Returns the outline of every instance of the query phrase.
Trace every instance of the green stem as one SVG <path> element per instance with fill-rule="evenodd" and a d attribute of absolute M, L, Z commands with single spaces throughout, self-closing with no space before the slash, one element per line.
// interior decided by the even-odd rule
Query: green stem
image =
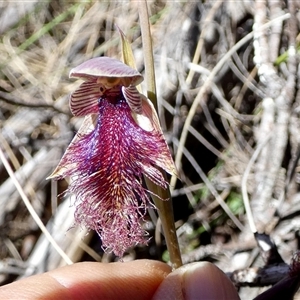
<path fill-rule="evenodd" d="M 179 268 L 182 264 L 180 251 L 176 233 L 171 196 L 169 189 L 164 189 L 156 185 L 145 177 L 145 179 L 148 189 L 152 192 L 151 196 L 158 210 L 162 225 L 171 262 L 173 269 Z M 148 11 L 147 6 L 147 1 L 145 0 L 139 4 L 139 14 L 142 36 L 143 48 L 145 63 L 145 69 L 147 88 L 147 96 L 152 102 L 156 110 L 158 107 L 157 102 L 153 56 L 151 35 L 150 31 Z M 161 171 L 166 179 L 166 173 L 162 170 Z M 170 200 L 163 201 L 168 198 Z"/>

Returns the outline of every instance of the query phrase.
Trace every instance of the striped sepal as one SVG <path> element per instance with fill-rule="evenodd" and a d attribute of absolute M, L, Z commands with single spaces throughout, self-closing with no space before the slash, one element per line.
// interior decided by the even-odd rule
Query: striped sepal
<path fill-rule="evenodd" d="M 81 85 L 76 91 L 71 94 L 70 99 L 70 107 L 71 111 L 74 116 L 85 116 L 92 113 L 98 113 L 98 102 L 99 98 L 103 95 L 103 92 L 100 92 L 100 85 L 94 82 L 92 82 L 88 81 L 81 84 Z"/>
<path fill-rule="evenodd" d="M 122 90 L 123 94 L 129 106 L 132 111 L 138 114 L 141 114 L 142 112 L 142 107 L 141 96 L 136 87 L 136 86 L 131 85 L 128 87 L 124 87 L 123 85 Z"/>

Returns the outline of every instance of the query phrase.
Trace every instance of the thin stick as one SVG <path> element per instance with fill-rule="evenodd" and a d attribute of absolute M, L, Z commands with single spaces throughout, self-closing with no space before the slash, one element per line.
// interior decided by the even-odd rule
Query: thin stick
<path fill-rule="evenodd" d="M 23 201 L 27 209 L 33 218 L 36 223 L 44 234 L 48 240 L 49 242 L 64 260 L 67 264 L 69 265 L 74 264 L 73 263 L 67 255 L 59 246 L 53 238 L 47 229 L 44 225 L 34 209 L 25 193 L 17 179 L 4 154 L 1 147 L 0 148 L 0 158 L 6 170 L 13 182 Z"/>
<path fill-rule="evenodd" d="M 244 231 L 244 226 L 232 212 L 228 206 L 219 194 L 213 185 L 205 174 L 202 169 L 189 151 L 185 148 L 184 149 L 184 153 L 186 157 L 193 166 L 204 183 L 215 198 L 221 207 L 233 222 L 240 231 Z M 178 143 L 177 139 L 176 141 L 175 139 L 175 144 Z"/>
<path fill-rule="evenodd" d="M 252 212 L 248 195 L 247 190 L 247 182 L 249 174 L 253 165 L 264 146 L 266 145 L 270 138 L 270 134 L 261 144 L 259 144 L 251 158 L 246 168 L 242 178 L 241 187 L 244 204 L 248 221 L 250 228 L 251 232 L 253 233 L 257 232 L 256 226 L 254 220 Z"/>
<path fill-rule="evenodd" d="M 213 5 L 206 17 L 203 24 L 201 32 L 195 52 L 192 63 L 198 65 L 198 63 L 200 59 L 201 52 L 204 45 L 205 36 L 207 32 L 208 25 L 211 24 L 216 12 L 221 5 L 225 1 L 221 0 L 217 0 Z M 187 85 L 190 85 L 193 79 L 196 70 L 190 69 L 187 77 L 186 80 Z"/>

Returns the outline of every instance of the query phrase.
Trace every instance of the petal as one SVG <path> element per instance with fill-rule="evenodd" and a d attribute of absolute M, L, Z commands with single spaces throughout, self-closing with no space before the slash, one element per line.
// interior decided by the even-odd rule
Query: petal
<path fill-rule="evenodd" d="M 135 86 L 130 86 L 127 88 L 122 86 L 122 92 L 132 111 L 132 115 L 136 123 L 143 129 L 149 132 L 153 130 L 157 132 L 161 136 L 164 141 L 164 144 L 160 150 L 161 152 L 162 159 L 156 161 L 156 164 L 170 174 L 179 177 L 176 167 L 167 144 L 165 141 L 158 117 L 155 109 L 152 103 L 148 98 L 143 95 L 139 93 Z"/>
<path fill-rule="evenodd" d="M 79 141 L 82 137 L 88 134 L 89 134 L 95 130 L 95 127 L 98 116 L 94 114 L 92 114 L 85 117 L 83 122 L 77 133 L 66 150 L 58 165 L 50 176 L 47 177 L 47 179 L 61 179 L 65 177 L 70 175 L 77 167 L 78 169 L 78 163 L 76 159 L 72 159 L 73 153 L 72 149 Z"/>
<path fill-rule="evenodd" d="M 70 107 L 71 111 L 74 116 L 85 116 L 92 113 L 97 113 L 98 111 L 98 102 L 99 98 L 103 95 L 103 91 L 104 87 L 94 81 L 89 81 L 82 83 L 78 89 L 70 95 Z"/>
<path fill-rule="evenodd" d="M 161 153 L 160 158 L 156 160 L 156 165 L 160 167 L 168 173 L 175 176 L 179 177 L 177 169 L 174 162 L 167 144 L 164 138 L 163 134 L 156 111 L 151 101 L 143 95 L 141 93 L 142 107 L 142 115 L 149 120 L 150 120 L 151 124 L 156 132 L 160 135 L 161 135 L 163 140 L 164 140 L 164 145 L 160 148 Z M 143 128 L 144 124 L 144 120 L 138 119 L 140 118 L 135 118 L 135 119 L 139 126 Z"/>
<path fill-rule="evenodd" d="M 134 113 L 141 114 L 142 112 L 142 105 L 141 94 L 140 94 L 135 86 L 129 85 L 131 86 L 127 87 L 123 86 L 122 89 L 123 94 L 129 106 Z"/>

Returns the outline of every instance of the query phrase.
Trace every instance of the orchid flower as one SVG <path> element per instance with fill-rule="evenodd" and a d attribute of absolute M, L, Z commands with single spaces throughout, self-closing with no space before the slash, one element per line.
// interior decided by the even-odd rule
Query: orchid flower
<path fill-rule="evenodd" d="M 74 116 L 85 117 L 82 125 L 63 156 L 57 167 L 49 178 L 61 179 L 70 176 L 71 180 L 68 191 L 75 195 L 75 223 L 96 231 L 100 236 L 104 250 L 114 252 L 117 256 L 122 257 L 127 249 L 138 244 L 147 244 L 147 234 L 141 225 L 149 206 L 153 206 L 148 197 L 148 192 L 143 185 L 142 176 L 144 175 L 157 185 L 167 189 L 168 184 L 159 169 L 163 169 L 170 174 L 176 174 L 175 166 L 162 132 L 156 112 L 151 102 L 137 90 L 137 85 L 144 79 L 139 72 L 117 60 L 107 57 L 99 57 L 88 60 L 70 71 L 70 77 L 84 80 L 80 87 L 70 95 L 70 107 Z"/>

